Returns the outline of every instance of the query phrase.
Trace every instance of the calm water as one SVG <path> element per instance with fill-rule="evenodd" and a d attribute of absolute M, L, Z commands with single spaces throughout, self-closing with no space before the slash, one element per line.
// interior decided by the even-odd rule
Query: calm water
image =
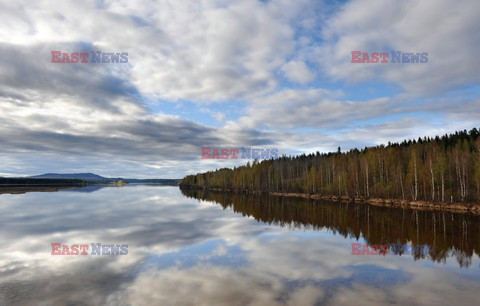
<path fill-rule="evenodd" d="M 308 200 L 181 191 L 175 187 L 127 186 L 129 187 L 0 196 L 0 305 L 358 305 L 411 304 L 434 305 L 476 305 L 480 296 L 480 218 L 466 215 L 380 208 L 363 205 L 312 202 Z M 428 255 L 351 255 L 352 243 L 373 244 L 397 243 L 430 246 Z M 128 244 L 128 255 L 89 255 L 85 255 L 51 255 L 51 243 L 71 244 Z"/>

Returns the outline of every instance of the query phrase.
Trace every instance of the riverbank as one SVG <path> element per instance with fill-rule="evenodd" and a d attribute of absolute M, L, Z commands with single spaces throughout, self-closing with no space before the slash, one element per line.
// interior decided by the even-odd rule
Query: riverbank
<path fill-rule="evenodd" d="M 230 189 L 216 188 L 208 188 L 209 191 L 255 194 L 265 194 L 273 196 L 290 197 L 311 199 L 347 203 L 362 204 L 366 204 L 374 206 L 422 210 L 435 211 L 447 211 L 461 213 L 469 213 L 477 215 L 480 215 L 480 203 L 445 202 L 418 201 L 397 199 L 369 198 L 360 197 L 340 196 L 330 195 L 314 194 L 279 192 L 274 192 L 242 191 Z M 203 189 L 203 188 L 192 186 L 181 185 L 180 188 Z"/>

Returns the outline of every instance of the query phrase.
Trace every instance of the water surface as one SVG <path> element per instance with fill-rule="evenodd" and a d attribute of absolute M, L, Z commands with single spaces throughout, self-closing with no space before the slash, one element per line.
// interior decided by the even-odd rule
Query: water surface
<path fill-rule="evenodd" d="M 479 218 L 474 216 L 439 212 L 426 212 L 359 205 L 319 202 L 304 199 L 183 191 L 175 187 L 130 186 L 121 188 L 83 189 L 47 193 L 37 192 L 18 195 L 0 195 L 0 305 L 348 305 L 361 304 L 382 305 L 391 303 L 431 305 L 448 304 L 477 304 L 480 290 L 480 239 Z M 51 255 L 51 245 L 54 241 L 64 244 L 128 244 L 128 255 Z M 429 254 L 351 255 L 352 243 L 429 245 Z"/>

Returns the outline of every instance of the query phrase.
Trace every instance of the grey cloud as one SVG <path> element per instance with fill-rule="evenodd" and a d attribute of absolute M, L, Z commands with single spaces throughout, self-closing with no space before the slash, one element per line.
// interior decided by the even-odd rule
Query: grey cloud
<path fill-rule="evenodd" d="M 443 118 L 453 115 L 473 120 L 479 114 L 478 99 L 464 94 L 456 97 L 447 96 L 425 99 L 415 99 L 406 94 L 390 97 L 383 97 L 362 101 L 344 100 L 342 92 L 332 91 L 321 89 L 286 89 L 273 94 L 252 100 L 245 110 L 245 115 L 239 119 L 240 123 L 253 127 L 267 127 L 281 130 L 288 128 L 299 128 L 306 127 L 332 131 L 370 125 L 371 120 L 379 120 L 383 121 L 386 116 L 398 116 L 402 118 L 407 118 L 415 115 L 420 116 Z"/>
<path fill-rule="evenodd" d="M 262 98 L 257 98 L 247 108 L 245 116 L 239 120 L 249 126 L 266 126 L 274 128 L 311 127 L 330 129 L 334 129 L 343 128 L 352 124 L 358 123 L 359 120 L 364 120 L 382 116 L 388 112 L 392 113 L 397 112 L 400 106 L 390 99 L 385 98 L 373 99 L 369 101 L 345 101 L 339 100 L 339 93 L 331 91 L 317 89 L 299 90 L 287 89 Z"/>
<path fill-rule="evenodd" d="M 111 65 L 89 63 L 85 64 L 51 63 L 51 51 L 60 51 L 73 50 L 70 52 L 77 52 L 85 49 L 85 44 L 80 42 L 76 43 L 65 42 L 56 44 L 50 43 L 23 46 L 0 43 L 0 58 L 5 59 L 0 70 L 0 96 L 7 98 L 19 99 L 26 102 L 43 98 L 48 101 L 50 97 L 64 95 L 66 100 L 70 97 L 79 97 L 81 102 L 93 109 L 99 108 L 115 112 L 119 111 L 115 100 L 120 97 L 126 97 L 130 102 L 138 107 L 142 107 L 140 103 L 134 101 L 134 96 L 141 96 L 136 87 L 127 80 L 114 75 Z M 95 46 L 90 46 L 91 50 L 96 50 Z"/>
<path fill-rule="evenodd" d="M 129 125 L 108 127 L 103 131 L 104 135 L 80 135 L 57 133 L 49 131 L 37 131 L 14 128 L 7 130 L 3 130 L 0 136 L 3 153 L 27 150 L 34 152 L 52 152 L 62 154 L 79 154 L 121 156 L 138 160 L 156 158 L 166 158 L 174 160 L 191 159 L 204 143 L 221 143 L 220 139 L 214 135 L 213 131 L 195 124 L 186 122 L 176 122 L 175 126 L 160 123 L 145 121 L 139 121 Z M 108 135 L 109 130 L 120 130 L 128 133 L 128 137 L 112 137 Z"/>

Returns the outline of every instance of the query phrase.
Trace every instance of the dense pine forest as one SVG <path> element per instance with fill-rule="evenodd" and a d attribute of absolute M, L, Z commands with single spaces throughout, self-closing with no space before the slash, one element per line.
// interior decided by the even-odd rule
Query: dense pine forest
<path fill-rule="evenodd" d="M 312 154 L 295 156 L 283 156 L 277 159 L 257 161 L 232 169 L 224 168 L 209 172 L 186 176 L 182 181 L 182 185 L 206 189 L 213 188 L 245 192 L 286 192 L 333 195 L 355 197 L 421 200 L 440 202 L 480 202 L 480 133 L 476 127 L 469 131 L 465 130 L 453 134 L 430 138 L 424 137 L 417 140 L 406 140 L 401 143 L 395 143 L 342 152 L 339 147 L 337 152 Z"/>

